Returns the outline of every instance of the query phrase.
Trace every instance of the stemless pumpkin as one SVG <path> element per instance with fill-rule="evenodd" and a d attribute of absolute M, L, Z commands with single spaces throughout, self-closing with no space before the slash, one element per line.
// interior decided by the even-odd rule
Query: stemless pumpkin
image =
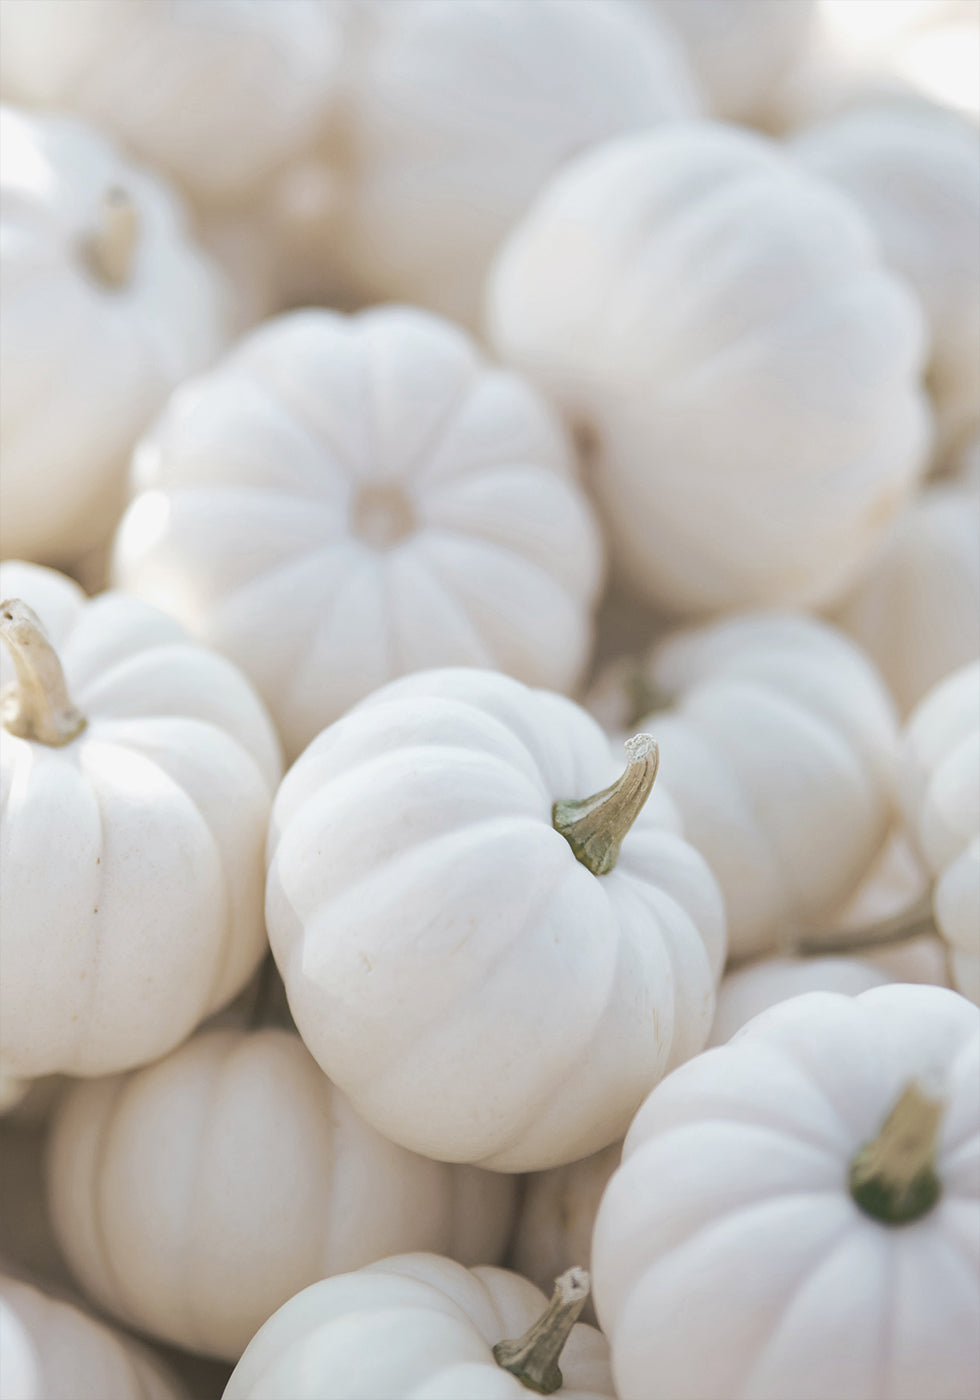
<path fill-rule="evenodd" d="M 121 1320 L 163 1341 L 234 1362 L 263 1322 L 294 1294 L 320 1278 L 349 1271 L 395 1252 L 422 1249 L 444 1253 L 466 1264 L 498 1262 L 512 1224 L 513 1181 L 499 1174 L 433 1162 L 388 1142 L 361 1120 L 341 1093 L 326 1079 L 294 1033 L 270 1029 L 202 1031 L 165 1059 L 133 1073 L 79 1084 L 61 1101 L 52 1125 L 48 1164 L 48 1190 L 52 1221 L 68 1262 L 89 1297 Z"/>
<path fill-rule="evenodd" d="M 558 422 L 535 392 L 518 377 L 488 365 L 468 338 L 444 321 L 409 308 L 381 308 L 350 318 L 323 311 L 305 311 L 274 320 L 244 340 L 220 368 L 179 392 L 137 451 L 134 470 L 135 500 L 123 520 L 115 546 L 114 575 L 119 584 L 178 616 L 192 631 L 240 664 L 268 705 L 291 757 L 356 701 L 394 676 L 440 664 L 497 667 L 527 681 L 565 691 L 578 683 L 591 644 L 591 614 L 601 578 L 601 544 L 588 502 L 575 479 L 573 452 Z"/>
<path fill-rule="evenodd" d="M 671 1066 L 699 1050 L 708 1034 L 725 942 L 722 897 L 704 860 L 679 837 L 673 804 L 654 785 L 656 750 L 645 736 L 634 741 L 625 768 L 594 721 L 570 700 L 491 672 L 459 669 L 423 673 L 385 686 L 319 737 L 294 765 L 279 791 L 270 828 L 266 922 L 297 1027 L 317 1061 L 379 1132 L 426 1155 L 511 1171 L 540 1169 L 586 1155 L 619 1138 L 648 1088 Z"/>
<path fill-rule="evenodd" d="M 217 270 L 189 238 L 178 199 L 157 177 L 125 160 L 99 133 L 68 117 L 24 114 L 5 107 L 0 112 L 0 290 L 4 312 L 0 328 L 0 377 L 4 383 L 0 416 L 0 554 L 66 565 L 109 538 L 123 503 L 125 462 L 137 437 L 179 380 L 208 366 L 227 341 L 227 289 Z"/>
<path fill-rule="evenodd" d="M 262 851 L 271 800 L 282 769 L 278 745 L 267 714 L 246 681 L 226 660 L 192 643 L 175 620 L 126 595 L 108 592 L 89 602 L 70 579 L 33 565 L 5 561 L 0 572 L 0 675 L 4 684 L 0 714 L 0 773 L 3 813 L 0 856 L 2 978 L 0 982 L 0 1067 L 5 1074 L 30 1077 L 57 1072 L 95 1076 L 136 1065 L 168 1051 L 247 982 L 264 950 Z"/>
<path fill-rule="evenodd" d="M 980 1266 L 975 1249 L 980 1218 L 980 1017 L 972 1003 L 945 988 L 898 986 L 877 987 L 854 997 L 815 992 L 782 1003 L 752 1020 L 733 1040 L 682 1066 L 653 1091 L 626 1136 L 622 1165 L 606 1189 L 595 1226 L 593 1258 L 597 1313 L 609 1340 L 619 1400 L 784 1400 L 790 1396 L 848 1396 L 853 1400 L 971 1400 L 980 1385 Z"/>
<path fill-rule="evenodd" d="M 588 1275 L 576 1268 L 559 1281 L 550 1306 L 544 1294 L 520 1276 L 499 1268 L 479 1267 L 470 1270 L 431 1253 L 391 1257 L 361 1270 L 313 1285 L 284 1305 L 255 1336 L 232 1375 L 222 1400 L 437 1400 L 525 1400 L 530 1393 L 556 1394 L 563 1400 L 614 1400 L 606 1341 L 595 1328 L 575 1321 L 588 1294 Z"/>

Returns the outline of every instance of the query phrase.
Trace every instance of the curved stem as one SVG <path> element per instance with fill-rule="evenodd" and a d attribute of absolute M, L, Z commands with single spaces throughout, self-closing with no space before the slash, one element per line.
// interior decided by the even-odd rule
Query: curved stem
<path fill-rule="evenodd" d="M 558 1363 L 560 1353 L 589 1296 L 591 1279 L 584 1269 L 573 1267 L 560 1276 L 556 1281 L 552 1298 L 545 1312 L 520 1339 L 500 1341 L 492 1349 L 497 1364 L 514 1375 L 524 1387 L 540 1394 L 549 1395 L 560 1389 L 563 1379 Z"/>
<path fill-rule="evenodd" d="M 61 664 L 36 614 L 21 600 L 13 599 L 0 604 L 0 639 L 7 645 L 14 662 L 17 678 L 0 696 L 0 721 L 8 731 L 16 736 L 55 747 L 64 746 L 82 732 L 87 722 L 70 700 Z"/>
<path fill-rule="evenodd" d="M 799 956 L 820 956 L 841 953 L 859 953 L 880 947 L 903 943 L 924 935 L 936 933 L 931 885 L 914 903 L 895 915 L 875 923 L 827 938 L 802 939 L 793 950 Z"/>
<path fill-rule="evenodd" d="M 910 1223 L 926 1213 L 938 1202 L 942 1187 L 935 1168 L 936 1143 L 944 1107 L 943 1101 L 927 1094 L 913 1081 L 906 1088 L 885 1120 L 877 1137 L 860 1149 L 852 1161 L 849 1181 L 852 1197 L 863 1211 L 886 1224 Z"/>
<path fill-rule="evenodd" d="M 623 840 L 639 814 L 653 786 L 659 764 L 659 749 L 649 734 L 639 734 L 626 742 L 628 761 L 626 770 L 614 784 L 589 798 L 561 800 L 554 803 L 552 813 L 554 827 L 565 837 L 577 859 L 597 876 L 607 873 L 615 867 Z"/>
<path fill-rule="evenodd" d="M 84 250 L 90 269 L 105 286 L 115 289 L 127 285 L 131 276 L 139 232 L 138 214 L 130 196 L 120 187 L 111 187 L 106 193 L 103 199 L 98 230 L 86 241 Z"/>

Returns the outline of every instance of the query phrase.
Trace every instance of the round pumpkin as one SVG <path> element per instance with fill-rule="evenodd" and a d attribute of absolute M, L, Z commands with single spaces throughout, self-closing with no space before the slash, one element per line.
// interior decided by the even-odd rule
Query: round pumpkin
<path fill-rule="evenodd" d="M 946 989 L 895 985 L 872 989 L 854 997 L 815 992 L 783 1002 L 754 1019 L 731 1041 L 682 1066 L 653 1091 L 629 1130 L 621 1165 L 603 1196 L 595 1229 L 593 1260 L 597 1312 L 609 1340 L 619 1400 L 785 1400 L 789 1396 L 843 1396 L 856 1400 L 970 1400 L 980 1386 L 980 1262 L 975 1251 L 980 1214 L 980 1017 L 969 1001 Z"/>
<path fill-rule="evenodd" d="M 361 1119 L 315 1064 L 296 1035 L 283 1029 L 202 1031 L 164 1059 L 132 1073 L 79 1084 L 62 1099 L 52 1125 L 48 1161 L 48 1195 L 55 1232 L 70 1266 L 88 1296 L 120 1320 L 163 1341 L 235 1363 L 261 1324 L 294 1294 L 314 1282 L 401 1251 L 428 1248 L 469 1264 L 499 1261 L 510 1229 L 514 1194 L 511 1178 L 425 1159 L 385 1140 Z"/>
<path fill-rule="evenodd" d="M 4 308 L 0 334 L 0 450 L 4 459 L 0 491 L 0 555 L 69 564 L 110 536 L 123 503 L 126 460 L 134 442 L 176 383 L 215 359 L 227 339 L 228 290 L 217 271 L 190 240 L 177 198 L 158 178 L 126 161 L 101 135 L 69 117 L 27 114 L 0 108 L 0 293 Z"/>
<path fill-rule="evenodd" d="M 298 1029 L 319 1064 L 378 1131 L 422 1154 L 510 1171 L 537 1170 L 587 1155 L 620 1137 L 640 1100 L 668 1068 L 700 1049 L 710 1029 L 714 986 L 724 958 L 724 917 L 718 887 L 701 857 L 679 837 L 674 806 L 653 783 L 657 754 L 647 738 L 635 740 L 625 766 L 594 721 L 573 702 L 493 672 L 457 669 L 423 673 L 386 686 L 317 738 L 291 769 L 277 796 L 270 828 L 267 915 L 270 939 Z"/>
<path fill-rule="evenodd" d="M 595 1328 L 575 1322 L 588 1291 L 588 1276 L 575 1269 L 560 1283 L 549 1307 L 546 1296 L 519 1275 L 493 1267 L 466 1268 L 431 1253 L 392 1257 L 353 1273 L 316 1283 L 283 1306 L 254 1337 L 234 1372 L 222 1400 L 525 1400 L 529 1393 L 557 1394 L 563 1400 L 614 1400 L 606 1342 Z M 506 1347 L 537 1327 L 539 1332 L 516 1359 Z"/>
<path fill-rule="evenodd" d="M 885 268 L 870 227 L 851 201 L 761 137 L 719 125 L 689 122 L 607 143 L 571 162 L 548 183 L 498 253 L 488 283 L 488 327 L 501 359 L 526 373 L 556 400 L 587 444 L 593 487 L 620 580 L 643 600 L 664 612 L 689 615 L 771 605 L 815 606 L 838 597 L 859 572 L 924 467 L 930 440 L 929 410 L 920 379 L 926 350 L 923 318 L 910 290 Z"/>
<path fill-rule="evenodd" d="M 569 690 L 580 679 L 591 644 L 591 615 L 601 576 L 601 546 L 589 505 L 575 479 L 572 449 L 551 411 L 522 379 L 486 364 L 470 340 L 449 324 L 410 308 L 379 308 L 349 319 L 323 310 L 300 312 L 268 323 L 244 341 L 216 371 L 179 391 L 136 453 L 133 500 L 115 544 L 114 576 L 119 585 L 176 614 L 193 632 L 240 664 L 270 708 L 290 757 L 363 696 L 397 675 L 441 664 L 497 667 L 531 683 Z"/>
<path fill-rule="evenodd" d="M 155 1058 L 183 1040 L 207 1014 L 230 999 L 250 978 L 264 951 L 262 852 L 271 800 L 281 771 L 278 746 L 267 715 L 245 679 L 226 660 L 192 643 L 176 621 L 132 597 L 108 592 L 89 602 L 70 579 L 31 564 L 0 563 L 0 657 L 0 777 L 4 814 L 0 853 L 3 917 L 0 923 L 0 1067 L 5 1074 L 30 1077 L 57 1072 L 88 1076 L 109 1073 Z"/>

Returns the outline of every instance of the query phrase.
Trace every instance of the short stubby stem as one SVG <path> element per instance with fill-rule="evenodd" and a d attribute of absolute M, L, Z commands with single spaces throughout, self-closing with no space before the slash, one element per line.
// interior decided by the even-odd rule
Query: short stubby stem
<path fill-rule="evenodd" d="M 858 1151 L 851 1164 L 849 1182 L 852 1197 L 864 1212 L 885 1224 L 898 1225 L 912 1222 L 930 1211 L 939 1200 L 942 1188 L 936 1169 L 936 1142 L 945 1105 L 942 1100 L 927 1094 L 913 1081 L 906 1088 L 885 1120 L 877 1136 Z"/>
<path fill-rule="evenodd" d="M 83 251 L 89 269 L 105 287 L 118 289 L 128 284 L 131 278 L 139 234 L 139 220 L 135 205 L 124 189 L 114 187 L 107 190 L 103 199 L 98 229 L 84 242 Z"/>
<path fill-rule="evenodd" d="M 597 876 L 608 873 L 615 867 L 623 840 L 642 809 L 652 789 L 659 765 L 659 749 L 649 734 L 638 734 L 625 743 L 629 763 L 621 777 L 609 787 L 588 798 L 561 800 L 554 803 L 552 813 L 553 827 L 565 837 L 577 859 Z"/>
<path fill-rule="evenodd" d="M 550 1395 L 562 1388 L 563 1378 L 558 1363 L 558 1358 L 589 1296 L 591 1279 L 584 1269 L 573 1266 L 556 1280 L 552 1298 L 545 1313 L 518 1340 L 504 1340 L 493 1346 L 493 1354 L 497 1364 L 514 1375 L 524 1387 L 539 1394 Z"/>
<path fill-rule="evenodd" d="M 20 600 L 14 599 L 0 603 L 0 639 L 9 649 L 16 671 L 16 679 L 0 696 L 0 722 L 12 735 L 54 747 L 64 746 L 82 732 L 88 722 L 70 701 L 60 661 L 37 616 L 29 606 Z"/>
<path fill-rule="evenodd" d="M 829 956 L 835 954 L 859 953 L 906 942 L 922 936 L 936 934 L 937 930 L 933 908 L 933 892 L 931 886 L 911 905 L 897 914 L 881 921 L 826 938 L 818 937 L 801 940 L 792 951 L 801 956 Z"/>

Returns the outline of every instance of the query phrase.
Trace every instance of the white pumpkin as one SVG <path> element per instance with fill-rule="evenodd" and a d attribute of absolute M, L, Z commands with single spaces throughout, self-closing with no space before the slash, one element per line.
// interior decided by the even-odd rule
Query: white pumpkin
<path fill-rule="evenodd" d="M 833 612 L 833 620 L 860 643 L 878 666 L 903 714 L 907 715 L 936 683 L 980 654 L 980 488 L 964 482 L 943 480 L 922 493 L 887 531 L 865 574 Z"/>
<path fill-rule="evenodd" d="M 765 138 L 718 125 L 691 123 L 609 143 L 571 163 L 548 184 L 499 252 L 488 286 L 489 333 L 500 355 L 547 390 L 592 444 L 592 483 L 620 578 L 640 598 L 663 611 L 691 614 L 759 605 L 815 605 L 837 597 L 858 573 L 887 525 L 908 497 L 924 461 L 929 441 L 928 408 L 920 382 L 925 346 L 922 315 L 908 289 L 884 269 L 868 224 L 845 196 L 802 169 Z"/>
<path fill-rule="evenodd" d="M 6 95 L 27 104 L 71 109 L 113 135 L 138 157 L 163 170 L 201 203 L 213 205 L 245 198 L 290 155 L 312 139 L 335 96 L 341 52 L 341 32 L 332 6 L 321 0 L 169 0 L 43 0 L 4 0 L 0 25 L 0 74 Z"/>
<path fill-rule="evenodd" d="M 685 834 L 706 859 L 721 886 L 726 903 L 731 954 L 742 958 L 827 924 L 863 878 L 886 840 L 893 815 L 893 769 L 897 748 L 897 723 L 892 704 L 872 665 L 851 641 L 826 624 L 802 615 L 757 612 L 683 631 L 668 637 L 643 659 L 616 663 L 598 680 L 588 703 L 601 722 L 616 733 L 648 728 L 660 745 L 663 780 L 682 813 Z"/>
<path fill-rule="evenodd" d="M 71 580 L 34 565 L 5 562 L 0 569 L 0 681 L 4 682 L 0 729 L 0 778 L 3 812 L 0 858 L 3 916 L 0 926 L 0 1069 L 15 1076 L 105 1074 L 155 1058 L 183 1040 L 203 1017 L 231 998 L 255 970 L 264 950 L 262 847 L 273 793 L 282 768 L 270 720 L 246 681 L 227 661 L 193 644 L 175 621 L 133 598 L 108 592 L 89 602 Z"/>
<path fill-rule="evenodd" d="M 627 1134 L 622 1165 L 608 1185 L 595 1226 L 593 1261 L 597 1313 L 610 1342 L 617 1393 L 621 1400 L 780 1400 L 798 1396 L 846 1396 L 853 1400 L 972 1400 L 980 1387 L 980 1264 L 976 1249 L 980 1220 L 980 1018 L 971 1003 L 944 988 L 897 986 L 878 987 L 854 997 L 816 992 L 777 1005 L 745 1026 L 735 1039 L 680 1068 L 652 1092 Z"/>
<path fill-rule="evenodd" d="M 318 1279 L 354 1269 L 395 1252 L 427 1248 L 470 1263 L 493 1263 L 502 1257 L 513 1214 L 513 1180 L 503 1175 L 433 1162 L 388 1142 L 362 1121 L 313 1061 L 295 1033 L 269 1029 L 202 1031 L 169 1056 L 135 1073 L 79 1084 L 63 1099 L 52 1125 L 48 1163 L 48 1191 L 53 1225 L 68 1262 L 87 1295 L 120 1320 L 165 1342 L 235 1362 L 261 1324 L 290 1297 Z"/>
<path fill-rule="evenodd" d="M 114 577 L 121 586 L 166 609 L 242 667 L 269 706 L 290 757 L 361 697 L 399 674 L 438 665 L 496 667 L 534 684 L 569 690 L 580 678 L 591 644 L 591 614 L 601 575 L 600 541 L 588 504 L 575 480 L 571 447 L 550 410 L 520 378 L 487 365 L 464 334 L 424 312 L 386 307 L 351 318 L 310 310 L 274 320 L 251 336 L 213 374 L 181 390 L 138 450 L 134 471 L 135 500 L 122 522 L 115 548 Z"/>
<path fill-rule="evenodd" d="M 861 207 L 877 235 L 886 264 L 909 282 L 925 311 L 932 345 L 927 379 L 935 404 L 939 450 L 943 452 L 977 431 L 980 421 L 980 162 L 975 124 L 945 108 L 921 101 L 885 101 L 855 109 L 798 133 L 792 147 L 807 168 L 839 185 Z"/>
<path fill-rule="evenodd" d="M 913 712 L 904 735 L 900 766 L 900 795 L 908 826 L 926 863 L 935 878 L 931 904 L 937 928 L 949 946 L 953 985 L 974 1001 L 980 1003 L 980 661 L 953 673 L 933 689 Z"/>
<path fill-rule="evenodd" d="M 270 827 L 267 914 L 270 939 L 298 1029 L 314 1056 L 363 1116 L 388 1137 L 426 1155 L 509 1171 L 538 1170 L 590 1154 L 621 1136 L 639 1101 L 668 1068 L 701 1049 L 709 1029 L 725 943 L 723 905 L 714 879 L 701 857 L 678 836 L 674 806 L 657 787 L 637 818 L 656 771 L 656 754 L 645 740 L 636 743 L 625 768 L 594 721 L 570 701 L 485 670 L 445 670 L 410 677 L 382 689 L 319 737 L 292 768 L 278 794 Z"/>
<path fill-rule="evenodd" d="M 316 1283 L 283 1306 L 255 1336 L 234 1372 L 222 1400 L 525 1400 L 530 1392 L 560 1395 L 561 1400 L 614 1400 L 606 1341 L 595 1328 L 575 1322 L 589 1288 L 579 1269 L 563 1282 L 549 1306 L 545 1295 L 519 1275 L 493 1267 L 468 1269 L 432 1254 L 409 1254 L 390 1258 L 353 1273 Z M 522 1363 L 528 1386 L 506 1367 L 515 1364 L 507 1355 L 496 1361 L 493 1348 L 520 1338 L 547 1315 L 542 1344 Z"/>
<path fill-rule="evenodd" d="M 549 175 L 568 157 L 613 135 L 696 114 L 698 102 L 683 53 L 671 34 L 617 0 L 473 0 L 401 0 L 369 6 L 349 80 L 349 141 L 350 201 L 342 240 L 347 259 L 370 300 L 397 298 L 423 304 L 466 324 L 477 323 L 485 271 L 498 244 Z"/>
<path fill-rule="evenodd" d="M 0 291 L 4 312 L 0 328 L 0 375 L 4 383 L 0 417 L 0 554 L 67 564 L 110 535 L 122 505 L 126 459 L 135 441 L 175 384 L 214 360 L 226 340 L 227 289 L 216 270 L 189 239 L 176 197 L 155 177 L 125 161 L 99 134 L 64 116 L 30 116 L 0 108 Z"/>
<path fill-rule="evenodd" d="M 27 1283 L 0 1274 L 0 1392 L 5 1400 L 183 1400 L 184 1391 L 162 1362 L 127 1337 L 117 1333 L 70 1304 L 47 1296 Z"/>
<path fill-rule="evenodd" d="M 729 0 L 640 0 L 650 11 L 665 18 L 682 41 L 711 114 L 731 121 L 760 122 L 768 116 L 768 101 L 776 86 L 804 55 L 817 9 L 815 0 Z"/>

